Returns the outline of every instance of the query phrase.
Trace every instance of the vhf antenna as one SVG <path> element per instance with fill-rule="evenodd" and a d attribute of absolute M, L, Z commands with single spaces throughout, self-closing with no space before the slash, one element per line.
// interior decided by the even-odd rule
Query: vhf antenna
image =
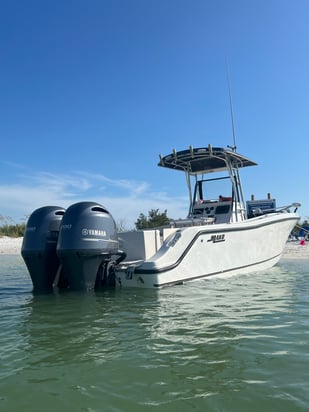
<path fill-rule="evenodd" d="M 229 96 L 229 100 L 231 119 L 232 128 L 233 140 L 233 146 L 227 146 L 229 147 L 234 151 L 236 151 L 236 138 L 235 134 L 234 117 L 232 99 L 232 95 L 231 90 L 230 79 L 228 63 L 226 60 L 226 69 L 228 88 Z"/>

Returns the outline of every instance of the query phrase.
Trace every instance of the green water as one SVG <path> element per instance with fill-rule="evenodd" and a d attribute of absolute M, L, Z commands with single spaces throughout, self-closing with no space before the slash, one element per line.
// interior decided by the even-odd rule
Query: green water
<path fill-rule="evenodd" d="M 132 411 L 209 411 L 278 411 L 282 412 L 309 411 L 309 261 L 284 261 L 267 272 L 196 282 L 157 291 L 149 290 L 109 290 L 99 293 L 69 293 L 35 296 L 31 293 L 31 282 L 21 258 L 14 256 L 0 256 L 0 410 L 9 412 Z"/>

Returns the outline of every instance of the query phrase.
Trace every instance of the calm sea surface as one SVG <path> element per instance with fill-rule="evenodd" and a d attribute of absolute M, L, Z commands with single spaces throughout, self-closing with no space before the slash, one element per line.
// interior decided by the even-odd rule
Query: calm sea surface
<path fill-rule="evenodd" d="M 1 255 L 0 260 L 0 410 L 11 412 L 144 411 L 233 411 L 258 412 L 277 411 L 284 412 L 309 411 L 309 261 L 285 260 L 271 270 L 251 276 L 244 275 L 196 282 L 161 290 L 109 290 L 98 293 L 69 293 L 34 296 L 30 279 L 21 257 Z"/>

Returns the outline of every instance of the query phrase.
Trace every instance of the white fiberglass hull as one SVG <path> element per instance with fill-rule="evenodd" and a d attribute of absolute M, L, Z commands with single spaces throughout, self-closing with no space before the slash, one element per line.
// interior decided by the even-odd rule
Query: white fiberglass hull
<path fill-rule="evenodd" d="M 288 236 L 300 217 L 295 213 L 272 213 L 236 223 L 231 223 L 190 227 L 177 230 L 173 236 L 165 241 L 160 249 L 151 258 L 136 264 L 128 262 L 118 266 L 115 271 L 117 286 L 124 287 L 158 288 L 193 280 L 225 274 L 233 274 L 248 273 L 268 269 L 278 262 L 284 249 Z"/>

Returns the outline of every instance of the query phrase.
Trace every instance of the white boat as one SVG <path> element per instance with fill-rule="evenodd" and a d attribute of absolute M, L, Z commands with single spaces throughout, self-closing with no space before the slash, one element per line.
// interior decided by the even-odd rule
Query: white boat
<path fill-rule="evenodd" d="M 296 203 L 277 209 L 275 200 L 268 195 L 267 199 L 245 202 L 239 175 L 239 168 L 256 165 L 256 163 L 230 149 L 209 146 L 201 148 L 192 148 L 160 157 L 159 166 L 184 172 L 188 185 L 190 202 L 188 215 L 185 219 L 171 220 L 168 226 L 158 228 L 117 233 L 115 221 L 109 211 L 102 205 L 92 202 L 79 202 L 72 205 L 67 209 L 57 206 L 45 206 L 35 210 L 30 216 L 27 223 L 21 252 L 32 280 L 34 292 L 51 292 L 54 288 L 76 290 L 100 289 L 107 286 L 126 287 L 159 288 L 198 279 L 229 274 L 246 273 L 267 269 L 276 264 L 280 258 L 289 235 L 299 218 L 296 210 L 300 205 Z M 215 185 L 215 192 L 211 191 L 211 185 Z"/>
<path fill-rule="evenodd" d="M 296 203 L 280 208 L 276 208 L 274 199 L 269 198 L 259 201 L 245 202 L 239 174 L 239 168 L 257 165 L 253 161 L 237 153 L 234 148 L 209 147 L 191 148 L 178 152 L 174 151 L 166 156 L 160 156 L 159 166 L 184 172 L 188 186 L 190 203 L 187 218 L 171 221 L 169 226 L 150 230 L 142 230 L 119 233 L 120 249 L 126 253 L 126 258 L 114 267 L 115 285 L 121 287 L 158 288 L 209 277 L 254 272 L 270 268 L 279 261 L 289 235 L 299 219 L 297 209 L 301 204 Z M 219 193 L 216 197 L 208 195 L 208 185 L 215 184 L 220 186 L 228 181 L 230 193 Z"/>

